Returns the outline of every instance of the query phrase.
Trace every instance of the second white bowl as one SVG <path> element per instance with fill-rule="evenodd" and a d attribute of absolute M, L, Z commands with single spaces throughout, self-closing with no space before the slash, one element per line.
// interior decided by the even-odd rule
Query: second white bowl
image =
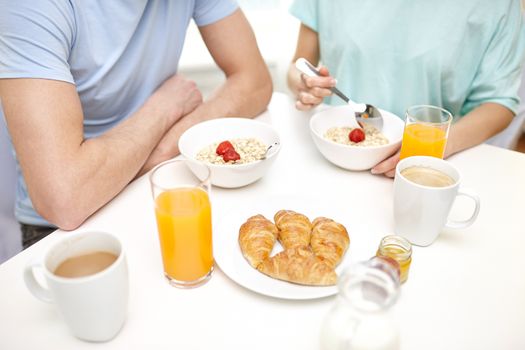
<path fill-rule="evenodd" d="M 404 122 L 400 118 L 393 114 L 384 110 L 380 110 L 383 117 L 383 130 L 381 131 L 388 139 L 390 143 L 384 145 L 363 147 L 340 144 L 327 139 L 323 136 L 330 127 L 343 127 L 349 125 L 348 118 L 354 115 L 353 109 L 349 106 L 344 106 L 330 107 L 313 115 L 310 120 L 310 130 L 313 140 L 321 154 L 328 160 L 334 164 L 345 169 L 358 171 L 370 169 L 394 153 L 400 148 L 404 126 Z"/>

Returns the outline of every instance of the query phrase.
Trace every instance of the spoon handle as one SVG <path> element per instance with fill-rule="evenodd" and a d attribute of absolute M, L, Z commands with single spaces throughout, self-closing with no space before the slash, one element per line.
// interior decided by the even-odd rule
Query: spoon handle
<path fill-rule="evenodd" d="M 296 68 L 306 75 L 311 76 L 321 76 L 320 72 L 310 62 L 305 59 L 301 57 L 296 60 L 295 64 Z M 335 87 L 332 87 L 330 90 L 339 97 L 347 103 L 358 112 L 362 112 L 367 107 L 363 104 L 358 104 L 349 99 L 345 94 Z"/>
<path fill-rule="evenodd" d="M 332 86 L 331 91 L 347 103 L 351 103 L 349 98 L 345 95 L 338 89 L 335 87 L 333 87 Z"/>

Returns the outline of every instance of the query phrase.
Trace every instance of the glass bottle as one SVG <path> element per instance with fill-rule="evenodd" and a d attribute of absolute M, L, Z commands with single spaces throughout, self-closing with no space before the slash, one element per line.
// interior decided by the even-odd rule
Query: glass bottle
<path fill-rule="evenodd" d="M 400 349 L 399 334 L 397 328 L 391 319 L 389 310 L 396 301 L 400 290 L 399 274 L 394 265 L 384 259 L 375 258 L 352 265 L 343 272 L 338 282 L 338 294 L 336 302 L 324 320 L 321 331 L 321 350 L 396 350 Z"/>
<path fill-rule="evenodd" d="M 403 283 L 407 280 L 410 266 L 412 259 L 412 247 L 409 241 L 403 237 L 396 235 L 390 235 L 384 237 L 381 241 L 377 251 L 376 256 L 381 257 L 386 257 L 391 258 L 397 261 L 399 265 L 400 271 L 400 282 Z"/>

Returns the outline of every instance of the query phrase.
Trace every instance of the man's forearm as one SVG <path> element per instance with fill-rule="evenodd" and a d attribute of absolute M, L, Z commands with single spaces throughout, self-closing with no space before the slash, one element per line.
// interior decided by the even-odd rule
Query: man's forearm
<path fill-rule="evenodd" d="M 159 141 L 171 125 L 164 121 L 168 119 L 154 113 L 160 113 L 145 105 L 134 115 L 124 122 L 100 137 L 84 141 L 78 148 L 69 153 L 70 157 L 60 161 L 61 165 L 56 168 L 61 183 L 50 186 L 48 190 L 58 192 L 42 195 L 41 192 L 34 196 L 30 193 L 32 198 L 36 198 L 35 203 L 35 209 L 58 227 L 65 229 L 74 229 L 79 225 L 89 216 L 117 195 L 134 177 Z"/>
<path fill-rule="evenodd" d="M 167 80 L 146 102 L 136 113 L 101 136 L 85 140 L 83 133 L 83 116 L 81 104 L 74 86 L 68 83 L 41 79 L 12 79 L 0 80 L 0 93 L 8 126 L 34 209 L 45 219 L 63 229 L 74 229 L 124 188 L 139 170 L 163 136 L 181 115 L 192 110 L 203 100 L 195 85 L 175 76 Z"/>
<path fill-rule="evenodd" d="M 510 110 L 500 104 L 494 103 L 485 103 L 476 108 L 452 125 L 450 129 L 445 155 L 446 157 L 466 149 L 477 145 L 485 141 L 498 133 L 507 127 L 512 120 L 513 114 Z"/>

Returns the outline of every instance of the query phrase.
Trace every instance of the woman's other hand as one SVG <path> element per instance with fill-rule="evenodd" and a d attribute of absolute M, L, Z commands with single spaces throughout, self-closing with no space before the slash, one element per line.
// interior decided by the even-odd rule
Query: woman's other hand
<path fill-rule="evenodd" d="M 392 178 L 395 176 L 395 172 L 396 166 L 400 159 L 400 151 L 399 151 L 393 155 L 385 160 L 381 162 L 371 169 L 371 173 L 376 175 L 380 175 L 381 174 L 386 176 Z"/>

